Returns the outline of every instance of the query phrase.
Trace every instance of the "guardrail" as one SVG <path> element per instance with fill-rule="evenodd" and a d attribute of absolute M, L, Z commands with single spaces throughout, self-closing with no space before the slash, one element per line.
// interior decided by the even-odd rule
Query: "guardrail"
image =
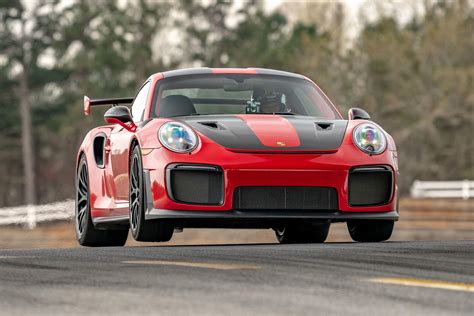
<path fill-rule="evenodd" d="M 0 208 L 0 226 L 7 225 L 24 225 L 30 228 L 34 228 L 38 222 L 46 222 L 60 220 L 68 220 L 74 217 L 74 200 L 70 199 L 64 201 L 41 205 L 30 205 L 5 208 Z"/>
<path fill-rule="evenodd" d="M 461 198 L 465 200 L 474 197 L 474 181 L 465 180 L 459 181 L 423 181 L 415 180 L 411 187 L 411 197 L 416 198 Z"/>

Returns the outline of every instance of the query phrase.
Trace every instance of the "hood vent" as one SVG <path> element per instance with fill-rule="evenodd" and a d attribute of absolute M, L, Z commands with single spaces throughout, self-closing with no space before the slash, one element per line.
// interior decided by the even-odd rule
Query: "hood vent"
<path fill-rule="evenodd" d="M 222 127 L 216 122 L 199 122 L 199 124 L 200 124 L 213 129 L 222 129 Z"/>
<path fill-rule="evenodd" d="M 315 123 L 317 128 L 317 130 L 331 130 L 333 126 L 333 124 L 331 123 Z"/>
<path fill-rule="evenodd" d="M 179 119 L 214 142 L 227 149 L 243 152 L 266 152 L 270 151 L 277 152 L 335 152 L 343 142 L 348 122 L 344 120 L 328 120 L 311 117 L 298 116 L 260 115 L 208 115 L 204 117 L 190 116 Z"/>

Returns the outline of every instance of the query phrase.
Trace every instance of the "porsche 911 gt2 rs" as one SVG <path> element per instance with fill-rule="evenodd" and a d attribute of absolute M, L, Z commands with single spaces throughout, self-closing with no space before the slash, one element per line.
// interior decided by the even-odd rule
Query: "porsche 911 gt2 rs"
<path fill-rule="evenodd" d="M 309 79 L 301 75 L 275 70 L 252 68 L 193 68 L 157 73 L 149 77 L 134 98 L 83 99 L 86 116 L 94 106 L 111 105 L 105 114 L 105 120 L 109 125 L 94 128 L 86 135 L 77 155 L 75 223 L 77 239 L 83 246 L 121 246 L 125 244 L 129 229 L 135 241 L 170 241 L 174 231 L 189 228 L 273 228 L 280 243 L 322 242 L 326 240 L 331 222 L 346 222 L 352 240 L 375 242 L 389 239 L 398 216 L 397 179 L 398 175 L 397 152 L 393 138 L 377 124 L 371 121 L 367 112 L 357 108 L 351 108 L 346 121 L 327 96 Z"/>

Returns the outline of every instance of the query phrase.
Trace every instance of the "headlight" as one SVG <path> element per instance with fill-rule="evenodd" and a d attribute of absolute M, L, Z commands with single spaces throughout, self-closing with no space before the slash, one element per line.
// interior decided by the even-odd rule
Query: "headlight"
<path fill-rule="evenodd" d="M 190 152 L 196 148 L 198 144 L 198 138 L 194 131 L 190 128 L 183 124 L 178 122 L 168 122 L 161 126 L 159 130 L 158 135 L 160 142 L 168 149 L 174 152 L 183 153 Z"/>
<path fill-rule="evenodd" d="M 385 150 L 386 146 L 386 140 L 385 136 L 380 128 L 373 124 L 367 123 L 358 125 L 353 132 L 353 140 L 356 145 L 364 152 L 371 154 L 380 154 Z"/>

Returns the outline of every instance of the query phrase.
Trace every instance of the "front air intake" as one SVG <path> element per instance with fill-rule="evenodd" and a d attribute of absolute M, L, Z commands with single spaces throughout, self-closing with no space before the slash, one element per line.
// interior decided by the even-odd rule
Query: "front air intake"
<path fill-rule="evenodd" d="M 174 164 L 167 167 L 167 188 L 168 194 L 172 200 L 181 203 L 192 204 L 219 205 L 223 203 L 223 176 L 222 171 L 219 167 L 202 165 L 186 165 Z"/>
<path fill-rule="evenodd" d="M 390 200 L 392 195 L 393 179 L 393 173 L 390 168 L 383 166 L 375 166 L 371 167 L 361 167 L 353 168 L 349 173 L 349 204 L 352 206 L 373 206 L 387 204 Z"/>
<path fill-rule="evenodd" d="M 239 210 L 255 210 L 259 209 L 278 210 L 338 210 L 338 204 L 337 190 L 335 188 L 323 187 L 284 186 L 247 186 L 235 188 L 233 199 L 233 208 Z"/>

